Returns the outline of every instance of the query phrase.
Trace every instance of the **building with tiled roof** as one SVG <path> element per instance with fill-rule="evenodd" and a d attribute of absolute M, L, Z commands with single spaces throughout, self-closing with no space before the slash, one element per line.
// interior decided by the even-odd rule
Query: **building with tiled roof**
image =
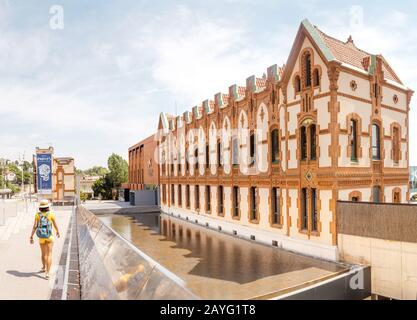
<path fill-rule="evenodd" d="M 247 78 L 245 86 L 231 85 L 227 94 L 215 94 L 213 101 L 206 99 L 197 116 L 185 112 L 186 119 L 173 130 L 168 127 L 165 115 L 161 114 L 159 149 L 160 160 L 173 160 L 160 162 L 160 174 L 162 208 L 164 212 L 185 217 L 192 221 L 204 221 L 235 235 L 326 259 L 336 260 L 338 255 L 337 200 L 404 203 L 409 197 L 409 108 L 413 92 L 405 86 L 384 57 L 379 54 L 371 54 L 358 48 L 350 36 L 345 42 L 332 38 L 306 20 L 301 24 L 285 66 L 272 65 L 262 77 L 251 76 Z"/>

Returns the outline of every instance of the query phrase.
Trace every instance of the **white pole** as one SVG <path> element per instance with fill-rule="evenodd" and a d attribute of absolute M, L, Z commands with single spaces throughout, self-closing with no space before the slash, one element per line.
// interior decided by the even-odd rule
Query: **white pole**
<path fill-rule="evenodd" d="M 22 164 L 21 162 L 22 170 L 22 179 L 21 184 L 22 188 L 21 192 L 22 196 L 23 199 L 24 191 L 24 168 L 25 154 L 25 150 L 23 153 Z"/>

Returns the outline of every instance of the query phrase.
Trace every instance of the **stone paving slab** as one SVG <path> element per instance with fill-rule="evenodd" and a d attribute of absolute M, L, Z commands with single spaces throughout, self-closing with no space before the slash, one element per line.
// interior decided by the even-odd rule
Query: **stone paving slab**
<path fill-rule="evenodd" d="M 35 235 L 35 243 L 31 246 L 29 239 L 34 219 L 35 212 L 28 213 L 20 212 L 13 222 L 7 225 L 7 233 L 0 234 L 0 300 L 10 300 L 14 299 L 23 300 L 45 300 L 50 298 L 55 279 L 55 274 L 60 271 L 57 268 L 60 258 L 72 211 L 55 208 L 54 210 L 61 235 L 60 239 L 55 238 L 53 254 L 53 264 L 49 281 L 44 278 L 44 274 L 40 272 L 41 266 L 41 254 L 39 245 Z"/>

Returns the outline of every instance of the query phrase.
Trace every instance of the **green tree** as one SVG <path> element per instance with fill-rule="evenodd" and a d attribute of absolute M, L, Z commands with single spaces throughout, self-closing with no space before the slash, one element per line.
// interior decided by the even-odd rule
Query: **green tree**
<path fill-rule="evenodd" d="M 122 157 L 118 155 L 113 153 L 108 159 L 108 165 L 109 171 L 108 175 L 111 181 L 114 188 L 118 188 L 120 187 L 122 183 L 124 183 L 128 181 L 128 165 L 127 161 L 122 158 Z"/>
<path fill-rule="evenodd" d="M 22 168 L 14 163 L 10 163 L 8 166 L 8 170 L 16 175 L 16 181 L 13 182 L 20 186 L 22 182 Z M 24 175 L 23 173 L 24 184 L 29 184 L 33 182 L 33 175 L 28 172 L 29 166 L 30 168 L 30 163 L 27 163 L 26 166 L 27 169 L 25 169 L 25 163 L 24 166 Z"/>
<path fill-rule="evenodd" d="M 83 171 L 84 174 L 88 176 L 98 176 L 102 177 L 106 175 L 108 173 L 108 169 L 104 167 L 99 166 L 95 166 L 91 168 Z"/>
<path fill-rule="evenodd" d="M 101 196 L 103 200 L 108 200 L 112 199 L 112 181 L 111 183 L 110 178 L 107 174 L 105 177 L 102 177 L 95 182 L 94 183 L 92 187 L 94 193 L 94 197 L 98 197 Z"/>

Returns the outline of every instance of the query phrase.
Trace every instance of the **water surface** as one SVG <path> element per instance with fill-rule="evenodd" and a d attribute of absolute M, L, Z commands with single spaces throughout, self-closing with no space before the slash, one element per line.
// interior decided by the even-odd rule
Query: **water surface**
<path fill-rule="evenodd" d="M 333 274 L 344 269 L 342 265 L 310 258 L 275 248 L 240 239 L 163 214 L 154 213 L 144 214 L 124 215 L 102 215 L 98 216 L 104 223 L 112 228 L 126 239 L 130 241 L 141 250 L 187 282 L 188 288 L 200 297 L 207 299 L 248 299 L 295 286 Z"/>

